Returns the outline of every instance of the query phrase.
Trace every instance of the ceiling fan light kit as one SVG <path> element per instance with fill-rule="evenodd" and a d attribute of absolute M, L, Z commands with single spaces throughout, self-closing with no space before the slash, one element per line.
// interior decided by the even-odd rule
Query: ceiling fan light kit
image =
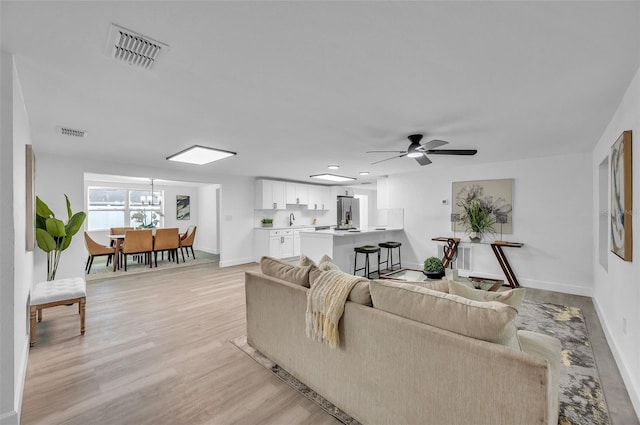
<path fill-rule="evenodd" d="M 365 153 L 395 153 L 400 154 L 395 156 L 377 161 L 372 163 L 371 165 L 397 158 L 405 157 L 413 158 L 422 166 L 430 164 L 432 162 L 427 156 L 427 154 L 454 155 L 475 155 L 478 151 L 474 149 L 444 149 L 440 150 L 434 149 L 449 143 L 447 141 L 435 139 L 423 144 L 420 143 L 423 137 L 423 134 L 413 134 L 408 136 L 410 144 L 406 151 L 368 151 Z"/>

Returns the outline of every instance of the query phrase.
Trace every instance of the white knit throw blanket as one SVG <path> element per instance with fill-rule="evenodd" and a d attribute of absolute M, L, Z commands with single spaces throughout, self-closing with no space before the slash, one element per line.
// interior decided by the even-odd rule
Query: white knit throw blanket
<path fill-rule="evenodd" d="M 362 277 L 349 275 L 340 271 L 326 271 L 313 284 L 307 294 L 306 325 L 306 335 L 310 338 L 329 345 L 333 349 L 339 345 L 339 336 L 338 325 L 344 311 L 344 306 L 351 290 L 359 281 L 367 281 Z"/>

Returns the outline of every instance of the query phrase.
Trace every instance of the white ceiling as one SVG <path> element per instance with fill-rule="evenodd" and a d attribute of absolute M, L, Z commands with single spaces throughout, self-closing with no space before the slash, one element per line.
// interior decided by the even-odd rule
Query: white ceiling
<path fill-rule="evenodd" d="M 324 172 L 330 162 L 343 165 L 338 174 L 355 176 L 364 169 L 376 176 L 422 170 L 416 162 L 408 157 L 371 165 L 373 161 L 385 158 L 385 154 L 364 154 L 368 150 L 401 150 L 407 147 L 406 135 L 416 132 L 450 141 L 448 148 L 476 148 L 480 152 L 474 157 L 433 156 L 433 163 L 422 169 L 592 151 L 640 64 L 640 2 L 251 2 L 61 2 L 1 1 L 2 49 L 15 54 L 36 151 L 192 171 L 208 175 L 233 174 L 307 180 L 309 175 Z M 171 45 L 152 70 L 135 69 L 104 54 L 110 23 L 115 23 Z M 193 166 L 165 161 L 166 157 L 195 143 L 235 151 L 239 155 L 209 165 Z M 57 135 L 55 126 L 66 126 L 90 131 L 85 139 Z"/>

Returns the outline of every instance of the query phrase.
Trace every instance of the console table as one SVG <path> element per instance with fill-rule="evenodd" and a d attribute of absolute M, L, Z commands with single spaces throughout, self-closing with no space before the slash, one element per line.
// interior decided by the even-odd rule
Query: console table
<path fill-rule="evenodd" d="M 520 248 L 525 245 L 521 243 L 502 241 L 496 241 L 489 243 L 504 274 L 512 289 L 520 286 L 514 271 L 509 262 L 503 250 L 504 247 Z M 441 242 L 445 242 L 444 253 L 442 260 L 444 267 L 447 268 L 456 255 L 460 241 L 460 238 L 455 238 L 437 237 L 431 239 L 434 241 Z M 482 245 L 482 242 L 477 243 Z"/>

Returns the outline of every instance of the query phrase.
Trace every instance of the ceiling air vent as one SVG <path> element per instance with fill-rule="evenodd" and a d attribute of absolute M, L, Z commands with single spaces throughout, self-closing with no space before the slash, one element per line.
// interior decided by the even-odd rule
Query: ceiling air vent
<path fill-rule="evenodd" d="M 128 63 L 130 65 L 147 69 L 151 68 L 155 63 L 159 55 L 162 50 L 167 50 L 169 46 L 163 43 L 117 25 L 112 23 L 107 42 L 106 53 L 117 60 Z"/>
<path fill-rule="evenodd" d="M 76 129 L 74 129 L 66 127 L 56 127 L 58 133 L 66 136 L 81 137 L 86 137 L 88 133 L 88 131 Z"/>

